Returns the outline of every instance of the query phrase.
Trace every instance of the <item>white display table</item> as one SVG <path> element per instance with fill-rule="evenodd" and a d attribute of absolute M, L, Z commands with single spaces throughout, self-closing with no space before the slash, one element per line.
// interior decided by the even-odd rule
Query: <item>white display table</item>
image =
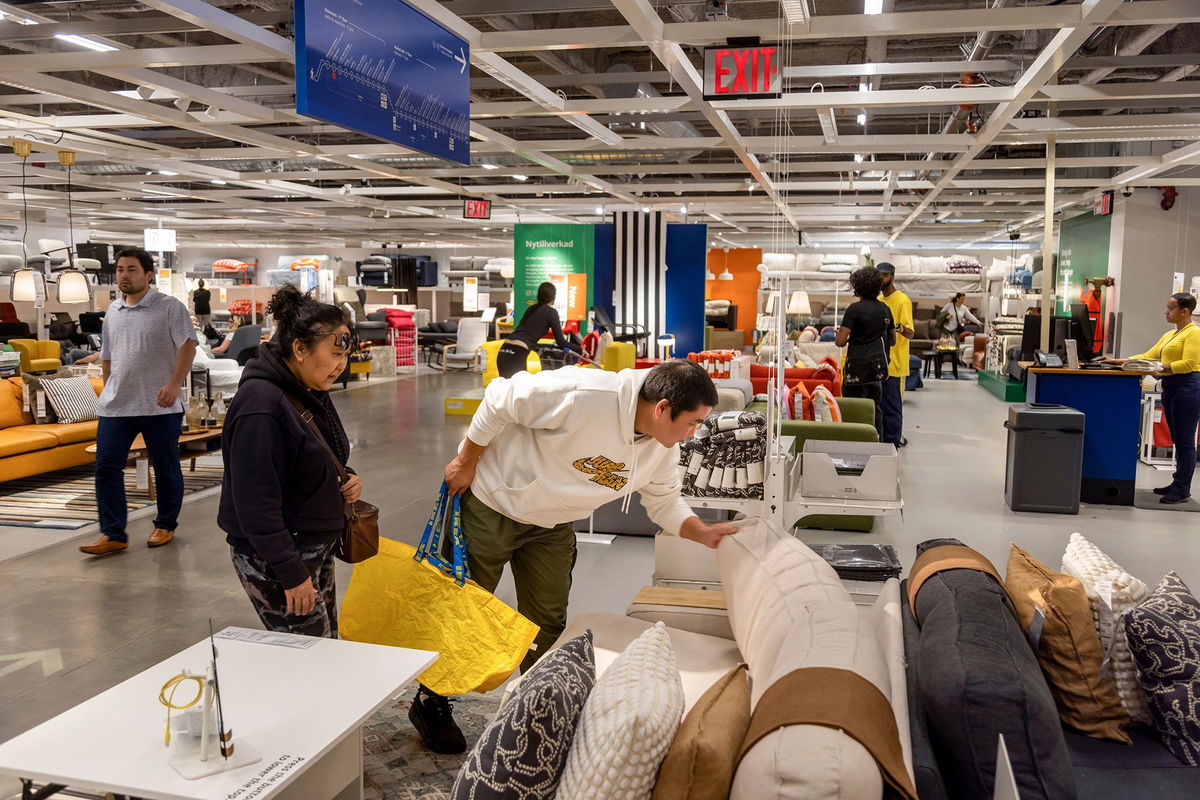
<path fill-rule="evenodd" d="M 220 638 L 266 633 L 229 627 L 218 634 L 219 672 L 226 728 L 232 729 L 236 749 L 244 744 L 263 755 L 257 763 L 196 780 L 185 780 L 167 763 L 172 751 L 163 745 L 166 711 L 157 699 L 163 683 L 184 669 L 202 672 L 211 654 L 208 638 L 50 720 L 0 745 L 0 774 L 45 784 L 64 784 L 72 788 L 136 796 L 150 800 L 328 800 L 350 800 L 362 797 L 362 724 L 437 659 L 436 653 L 337 640 L 273 634 L 282 644 Z"/>

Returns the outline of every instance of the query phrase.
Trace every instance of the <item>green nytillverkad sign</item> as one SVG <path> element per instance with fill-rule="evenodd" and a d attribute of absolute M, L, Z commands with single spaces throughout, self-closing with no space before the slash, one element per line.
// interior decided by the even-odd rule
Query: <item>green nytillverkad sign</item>
<path fill-rule="evenodd" d="M 590 225 L 564 224 L 517 224 L 514 229 L 514 316 L 518 322 L 526 309 L 536 303 L 538 286 L 544 282 L 554 282 L 558 288 L 557 308 L 564 323 L 570 320 L 580 320 L 585 323 L 587 314 L 594 301 L 594 227 Z M 563 280 L 563 276 L 584 276 L 586 283 L 581 286 L 579 278 Z M 581 325 L 581 333 L 586 331 L 586 324 Z"/>

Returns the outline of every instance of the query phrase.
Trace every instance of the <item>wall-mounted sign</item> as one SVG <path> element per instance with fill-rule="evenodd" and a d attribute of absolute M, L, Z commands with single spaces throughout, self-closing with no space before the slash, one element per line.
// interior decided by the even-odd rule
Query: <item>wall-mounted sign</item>
<path fill-rule="evenodd" d="M 464 286 L 463 303 L 463 309 L 464 313 L 474 313 L 479 311 L 478 296 L 478 277 L 465 277 L 463 281 Z"/>
<path fill-rule="evenodd" d="M 1099 216 L 1106 216 L 1111 214 L 1113 210 L 1114 191 L 1110 190 L 1101 193 L 1094 201 L 1093 214 Z"/>
<path fill-rule="evenodd" d="M 294 14 L 296 29 L 296 104 L 297 112 L 462 164 L 469 164 L 469 50 L 467 42 L 401 0 L 355 0 L 351 2 L 327 2 L 323 0 L 297 0 Z"/>
<path fill-rule="evenodd" d="M 144 246 L 147 251 L 161 253 L 176 252 L 176 233 L 175 229 L 159 228 L 144 229 Z"/>
<path fill-rule="evenodd" d="M 704 53 L 704 99 L 709 100 L 721 100 L 751 98 L 772 98 L 782 96 L 781 57 L 777 46 L 760 44 L 749 46 L 728 46 L 706 47 Z"/>
<path fill-rule="evenodd" d="M 561 319 L 566 321 L 575 320 L 581 321 L 587 318 L 589 307 L 587 303 L 588 289 L 588 275 L 581 273 L 566 274 L 550 276 L 550 282 L 556 285 L 556 298 L 555 307 L 559 314 Z"/>
<path fill-rule="evenodd" d="M 469 198 L 464 200 L 463 213 L 463 219 L 478 219 L 487 220 L 491 218 L 491 200 L 473 199 Z"/>

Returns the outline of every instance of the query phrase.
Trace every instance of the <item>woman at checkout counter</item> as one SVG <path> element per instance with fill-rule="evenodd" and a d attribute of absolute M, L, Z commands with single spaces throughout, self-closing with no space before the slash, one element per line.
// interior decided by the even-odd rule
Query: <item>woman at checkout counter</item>
<path fill-rule="evenodd" d="M 1198 302 L 1190 293 L 1176 293 L 1167 300 L 1165 319 L 1175 327 L 1163 335 L 1151 349 L 1130 358 L 1159 360 L 1163 365 L 1162 390 L 1163 410 L 1174 445 L 1176 465 L 1172 483 L 1168 486 L 1154 489 L 1163 504 L 1176 504 L 1184 502 L 1190 497 L 1190 488 L 1197 461 L 1197 428 L 1200 423 L 1200 328 L 1191 319 Z M 1129 359 L 1105 358 L 1108 363 L 1123 364 Z"/>

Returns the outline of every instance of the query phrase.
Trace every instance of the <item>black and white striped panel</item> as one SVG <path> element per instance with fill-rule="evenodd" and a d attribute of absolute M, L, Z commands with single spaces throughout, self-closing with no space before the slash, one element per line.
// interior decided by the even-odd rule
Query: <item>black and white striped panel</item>
<path fill-rule="evenodd" d="M 632 323 L 646 326 L 650 332 L 648 351 L 651 356 L 659 355 L 656 338 L 665 331 L 666 305 L 666 215 L 662 212 L 650 212 L 615 212 L 615 256 L 614 321 L 618 323 Z"/>

